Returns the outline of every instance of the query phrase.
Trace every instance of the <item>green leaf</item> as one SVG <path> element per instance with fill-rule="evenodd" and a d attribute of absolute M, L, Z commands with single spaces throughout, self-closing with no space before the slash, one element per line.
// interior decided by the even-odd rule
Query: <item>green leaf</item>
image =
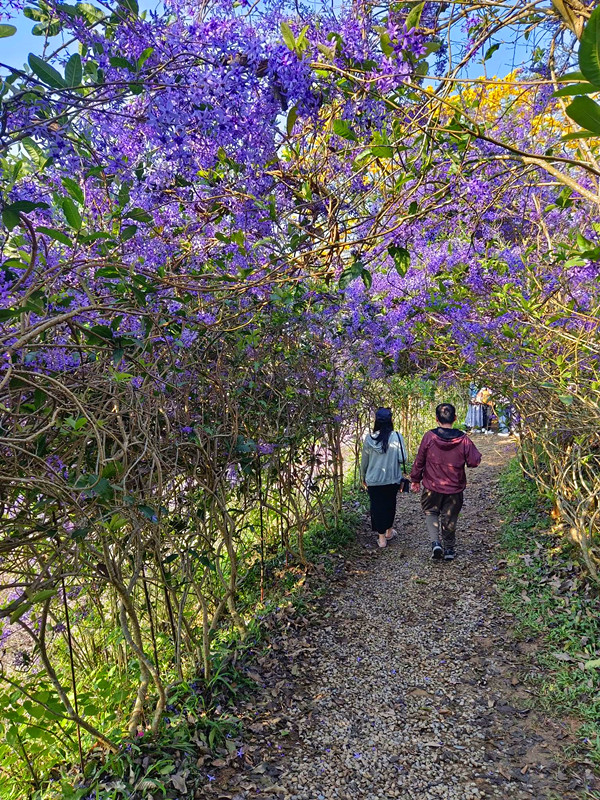
<path fill-rule="evenodd" d="M 29 137 L 25 137 L 21 143 L 24 148 L 31 159 L 39 166 L 46 161 L 46 156 L 41 148 L 34 140 Z"/>
<path fill-rule="evenodd" d="M 286 22 L 282 22 L 280 28 L 283 40 L 287 46 L 291 51 L 295 51 L 296 47 L 296 43 L 294 35 L 290 27 Z"/>
<path fill-rule="evenodd" d="M 62 179 L 62 183 L 65 188 L 73 199 L 80 205 L 84 205 L 84 194 L 82 188 L 76 180 L 72 178 L 66 177 Z"/>
<path fill-rule="evenodd" d="M 138 207 L 136 207 L 126 212 L 123 216 L 126 218 L 132 219 L 139 222 L 149 223 L 153 223 L 153 218 L 151 214 L 143 209 Z"/>
<path fill-rule="evenodd" d="M 145 505 L 139 505 L 138 509 L 146 518 L 155 523 L 158 522 L 158 519 L 156 511 L 150 507 Z"/>
<path fill-rule="evenodd" d="M 440 41 L 435 40 L 427 42 L 425 46 L 425 51 L 424 56 L 426 57 L 437 51 L 441 48 L 442 44 Z"/>
<path fill-rule="evenodd" d="M 322 43 L 317 42 L 317 49 L 327 58 L 331 59 L 335 56 L 337 47 L 335 43 L 332 45 L 328 46 Z"/>
<path fill-rule="evenodd" d="M 419 26 L 421 17 L 424 8 L 425 2 L 419 3 L 411 10 L 406 19 L 405 25 L 407 30 L 410 30 Z"/>
<path fill-rule="evenodd" d="M 62 30 L 62 26 L 60 20 L 55 19 L 53 20 L 36 24 L 32 29 L 32 35 L 51 37 L 55 36 Z"/>
<path fill-rule="evenodd" d="M 7 24 L 0 24 L 0 38 L 7 38 L 14 35 L 17 31 L 17 28 L 15 26 Z"/>
<path fill-rule="evenodd" d="M 560 140 L 561 142 L 570 141 L 578 139 L 584 139 L 593 138 L 598 135 L 587 131 L 579 131 L 577 132 L 573 132 L 562 136 Z"/>
<path fill-rule="evenodd" d="M 23 15 L 29 19 L 36 21 L 48 21 L 48 15 L 47 11 L 43 11 L 37 8 L 25 8 L 23 11 Z"/>
<path fill-rule="evenodd" d="M 72 245 L 71 239 L 65 234 L 61 231 L 56 229 L 43 226 L 39 226 L 36 230 L 52 239 L 68 246 Z"/>
<path fill-rule="evenodd" d="M 80 213 L 73 200 L 69 197 L 62 198 L 61 206 L 67 222 L 74 230 L 79 231 L 82 225 L 82 219 Z"/>
<path fill-rule="evenodd" d="M 287 121 L 287 133 L 288 137 L 291 137 L 293 130 L 298 114 L 297 106 L 295 104 L 290 110 L 288 114 Z"/>
<path fill-rule="evenodd" d="M 568 96 L 581 95 L 585 95 L 600 91 L 600 88 L 593 85 L 587 82 L 580 82 L 568 85 L 554 92 L 551 96 L 556 98 Z"/>
<path fill-rule="evenodd" d="M 361 277 L 366 288 L 369 289 L 371 288 L 373 280 L 370 271 L 364 268 L 361 273 Z"/>
<path fill-rule="evenodd" d="M 20 222 L 20 218 L 19 213 L 9 208 L 5 208 L 2 212 L 2 219 L 5 226 L 11 232 Z"/>
<path fill-rule="evenodd" d="M 148 47 L 141 53 L 137 60 L 136 66 L 139 71 L 151 55 L 152 55 L 154 51 L 154 47 Z"/>
<path fill-rule="evenodd" d="M 128 11 L 130 11 L 136 15 L 139 13 L 139 5 L 137 0 L 121 0 L 118 8 Z"/>
<path fill-rule="evenodd" d="M 412 201 L 409 206 L 408 212 L 411 216 L 412 215 L 416 214 L 418 209 L 418 205 L 417 201 Z"/>
<path fill-rule="evenodd" d="M 394 150 L 392 146 L 376 145 L 369 148 L 373 156 L 379 158 L 392 158 L 394 154 Z"/>
<path fill-rule="evenodd" d="M 48 590 L 43 590 L 36 594 L 31 600 L 32 604 L 43 602 L 48 599 L 56 595 L 56 589 L 46 589 Z"/>
<path fill-rule="evenodd" d="M 299 52 L 303 52 L 308 48 L 308 43 L 306 37 L 309 27 L 307 24 L 300 32 L 296 41 L 296 48 Z"/>
<path fill-rule="evenodd" d="M 600 668 L 600 659 L 591 659 L 593 660 L 586 661 L 584 664 L 584 668 L 587 669 L 593 669 Z"/>
<path fill-rule="evenodd" d="M 358 255 L 354 255 L 354 260 L 350 267 L 344 270 L 341 274 L 339 280 L 339 285 L 341 289 L 345 289 L 352 281 L 360 277 L 366 285 L 368 281 L 372 282 L 370 273 L 366 270 L 362 261 Z M 368 273 L 368 277 L 365 277 L 365 272 Z"/>
<path fill-rule="evenodd" d="M 109 63 L 116 68 L 125 68 L 132 72 L 136 71 L 135 65 L 127 59 L 123 57 L 119 56 L 114 56 L 109 59 Z"/>
<path fill-rule="evenodd" d="M 577 97 L 566 107 L 566 112 L 570 118 L 583 128 L 597 134 L 600 134 L 600 105 L 588 97 Z"/>
<path fill-rule="evenodd" d="M 81 57 L 79 53 L 74 53 L 69 59 L 65 67 L 65 79 L 68 86 L 71 87 L 79 86 L 82 82 L 83 72 Z"/>
<path fill-rule="evenodd" d="M 498 49 L 499 49 L 500 45 L 499 43 L 495 43 L 497 44 L 492 45 L 486 52 L 484 56 L 484 61 L 485 61 L 489 60 Z"/>
<path fill-rule="evenodd" d="M 136 234 L 138 229 L 136 225 L 129 225 L 122 229 L 120 236 L 120 240 L 123 242 L 128 240 L 132 238 Z"/>
<path fill-rule="evenodd" d="M 25 313 L 25 309 L 9 309 L 5 308 L 0 310 L 0 322 L 8 320 L 20 315 L 21 313 Z"/>
<path fill-rule="evenodd" d="M 410 266 L 410 253 L 406 248 L 394 245 L 390 245 L 388 248 L 389 255 L 393 258 L 396 270 L 401 277 L 405 276 Z"/>
<path fill-rule="evenodd" d="M 575 72 L 568 73 L 556 79 L 560 83 L 574 81 L 585 81 L 586 79 L 582 72 L 578 71 L 573 71 Z"/>
<path fill-rule="evenodd" d="M 57 11 L 68 15 L 69 17 L 74 18 L 77 16 L 77 10 L 75 6 L 64 3 L 56 3 L 53 8 Z"/>
<path fill-rule="evenodd" d="M 46 84 L 54 88 L 66 88 L 65 80 L 59 72 L 45 61 L 31 52 L 28 57 L 28 63 L 33 72 Z"/>
<path fill-rule="evenodd" d="M 344 290 L 346 288 L 355 280 L 357 276 L 352 269 L 346 269 L 341 273 L 338 281 L 340 289 Z"/>
<path fill-rule="evenodd" d="M 89 24 L 93 24 L 105 18 L 105 13 L 101 10 L 89 3 L 85 2 L 81 2 L 76 4 L 75 8 L 78 15 L 82 16 Z"/>
<path fill-rule="evenodd" d="M 16 201 L 5 207 L 13 211 L 28 213 L 33 211 L 39 208 L 44 209 L 48 209 L 48 204 L 42 202 L 38 202 L 23 200 Z"/>
<path fill-rule="evenodd" d="M 25 614 L 31 607 L 31 602 L 24 602 L 16 607 L 12 612 L 10 616 L 10 623 L 13 624 Z"/>
<path fill-rule="evenodd" d="M 386 56 L 390 56 L 394 51 L 394 47 L 392 43 L 389 35 L 387 32 L 383 32 L 380 36 L 380 46 L 382 51 Z"/>
<path fill-rule="evenodd" d="M 333 121 L 333 129 L 334 133 L 343 138 L 353 141 L 357 141 L 357 137 L 352 131 L 348 120 L 337 119 Z"/>
<path fill-rule="evenodd" d="M 579 46 L 578 58 L 581 71 L 589 82 L 600 87 L 600 7 L 598 7 L 592 13 L 583 31 Z"/>

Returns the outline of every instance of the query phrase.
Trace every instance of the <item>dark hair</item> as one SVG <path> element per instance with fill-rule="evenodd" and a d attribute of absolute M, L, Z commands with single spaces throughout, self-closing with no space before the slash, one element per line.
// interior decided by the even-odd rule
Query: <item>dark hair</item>
<path fill-rule="evenodd" d="M 450 424 L 456 421 L 456 412 L 455 408 L 452 404 L 446 403 L 440 403 L 436 408 L 436 417 L 439 422 L 443 424 Z"/>
<path fill-rule="evenodd" d="M 375 416 L 375 420 L 373 432 L 378 434 L 377 437 L 374 437 L 376 442 L 381 443 L 382 452 L 386 453 L 388 448 L 389 438 L 393 430 L 393 422 L 391 408 L 382 407 L 377 409 Z"/>

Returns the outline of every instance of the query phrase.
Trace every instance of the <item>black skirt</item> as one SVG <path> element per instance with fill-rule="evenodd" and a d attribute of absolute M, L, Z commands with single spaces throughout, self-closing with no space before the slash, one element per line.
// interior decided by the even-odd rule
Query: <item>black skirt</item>
<path fill-rule="evenodd" d="M 380 534 L 384 534 L 389 529 L 393 527 L 396 511 L 396 503 L 397 493 L 399 488 L 398 484 L 369 486 L 368 491 L 370 499 L 370 506 L 372 530 Z"/>

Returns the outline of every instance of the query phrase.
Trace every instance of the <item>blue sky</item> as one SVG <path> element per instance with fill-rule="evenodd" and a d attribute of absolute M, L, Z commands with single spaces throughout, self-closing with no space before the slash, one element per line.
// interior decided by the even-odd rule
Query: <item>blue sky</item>
<path fill-rule="evenodd" d="M 46 41 L 44 36 L 34 36 L 31 31 L 35 23 L 21 14 L 11 19 L 6 17 L 2 22 L 14 25 L 17 29 L 17 33 L 12 37 L 0 39 L 0 62 L 13 67 L 19 67 L 26 63 L 29 52 L 41 55 Z M 64 42 L 63 34 L 59 34 L 48 40 L 46 52 L 52 52 Z M 148 2 L 148 0 L 139 0 L 139 7 L 143 10 L 157 7 L 157 2 Z"/>
<path fill-rule="evenodd" d="M 17 33 L 12 37 L 0 39 L 0 62 L 16 67 L 22 66 L 27 60 L 27 56 L 31 52 L 41 55 L 45 44 L 45 37 L 31 35 L 31 30 L 35 22 L 21 15 L 13 19 L 5 19 L 4 22 L 9 22 L 17 27 Z M 516 66 L 523 62 L 527 57 L 527 52 L 532 46 L 531 41 L 527 49 L 521 44 L 517 47 L 511 41 L 505 41 L 501 46 L 483 66 L 480 58 L 474 61 L 469 67 L 466 73 L 466 77 L 473 78 L 481 76 L 485 73 L 490 77 L 495 75 L 501 77 L 507 74 Z M 49 53 L 63 43 L 62 33 L 48 40 L 47 46 Z M 148 9 L 157 7 L 157 2 L 142 0 L 139 7 Z"/>
<path fill-rule="evenodd" d="M 16 67 L 20 66 L 27 60 L 27 56 L 29 52 L 39 53 L 43 47 L 44 41 L 44 37 L 34 36 L 30 32 L 34 22 L 24 17 L 10 20 L 4 20 L 4 22 L 9 22 L 17 27 L 17 33 L 13 36 L 8 38 L 0 39 L 0 62 Z M 58 36 L 53 39 L 58 42 L 61 36 Z"/>

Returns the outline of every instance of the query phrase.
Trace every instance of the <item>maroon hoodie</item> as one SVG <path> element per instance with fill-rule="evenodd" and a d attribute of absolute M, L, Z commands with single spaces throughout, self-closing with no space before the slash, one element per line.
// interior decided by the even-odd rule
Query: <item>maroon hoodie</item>
<path fill-rule="evenodd" d="M 469 467 L 477 467 L 481 460 L 481 454 L 472 441 L 464 432 L 457 429 L 452 429 L 439 427 L 429 431 L 424 435 L 411 471 L 410 480 L 415 483 L 422 482 L 426 489 L 444 494 L 451 494 L 463 491 L 466 485 L 465 465 Z"/>

